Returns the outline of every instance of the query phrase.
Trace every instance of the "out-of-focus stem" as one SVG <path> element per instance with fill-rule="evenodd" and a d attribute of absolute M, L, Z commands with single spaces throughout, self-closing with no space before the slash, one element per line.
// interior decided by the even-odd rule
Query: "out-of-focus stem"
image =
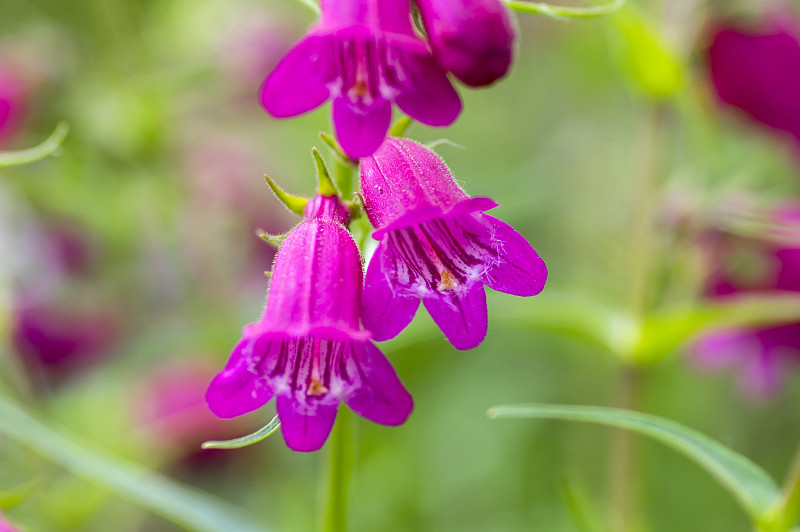
<path fill-rule="evenodd" d="M 780 498 L 770 517 L 762 524 L 758 528 L 759 532 L 790 532 L 800 519 L 800 447 L 798 447 L 786 478 Z"/>
<path fill-rule="evenodd" d="M 330 438 L 329 445 L 330 459 L 326 477 L 327 491 L 326 495 L 324 519 L 322 528 L 323 532 L 345 532 L 347 528 L 347 508 L 349 484 L 353 463 L 353 443 L 351 423 L 351 413 L 343 407 L 338 414 L 336 424 Z"/>
<path fill-rule="evenodd" d="M 631 250 L 629 270 L 630 280 L 628 294 L 628 307 L 630 315 L 637 323 L 642 321 L 647 311 L 655 235 L 660 157 L 662 123 L 664 110 L 660 103 L 649 103 L 643 115 L 643 122 L 640 129 L 639 164 L 635 175 L 636 191 L 633 198 L 633 210 L 630 236 Z M 611 508 L 611 529 L 617 532 L 626 532 L 635 526 L 637 502 L 639 438 L 631 432 L 617 430 L 613 437 L 609 484 Z M 624 409 L 639 410 L 646 368 L 637 364 L 637 352 L 632 352 L 620 369 L 618 379 L 618 405 Z"/>

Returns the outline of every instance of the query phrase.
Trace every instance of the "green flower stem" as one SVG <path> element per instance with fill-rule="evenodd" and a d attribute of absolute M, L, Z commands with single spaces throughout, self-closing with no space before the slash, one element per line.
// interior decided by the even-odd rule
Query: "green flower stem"
<path fill-rule="evenodd" d="M 660 171 L 660 153 L 662 124 L 664 109 L 659 104 L 651 103 L 645 110 L 641 128 L 640 161 L 633 177 L 636 182 L 631 228 L 631 260 L 628 270 L 630 277 L 628 296 L 629 315 L 637 322 L 642 322 L 648 310 L 651 269 L 653 261 L 655 234 L 655 216 L 658 191 L 658 175 Z M 639 437 L 634 433 L 618 430 L 613 437 L 611 457 L 609 486 L 611 506 L 611 530 L 625 532 L 636 526 L 636 518 L 638 483 Z M 628 410 L 640 411 L 646 368 L 638 363 L 637 344 L 633 351 L 625 355 L 618 379 L 618 405 Z"/>
<path fill-rule="evenodd" d="M 353 467 L 352 415 L 348 409 L 341 408 L 337 416 L 336 424 L 330 438 L 329 451 L 330 460 L 325 480 L 327 488 L 323 528 L 323 532 L 345 532 L 347 528 L 347 510 L 349 483 Z"/>

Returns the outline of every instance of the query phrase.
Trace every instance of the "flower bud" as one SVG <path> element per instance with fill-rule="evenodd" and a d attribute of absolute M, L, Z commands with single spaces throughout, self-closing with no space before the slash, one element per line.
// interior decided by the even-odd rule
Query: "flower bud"
<path fill-rule="evenodd" d="M 442 66 L 465 84 L 473 87 L 490 85 L 506 75 L 512 60 L 515 32 L 510 13 L 500 0 L 417 0 L 425 30 L 434 54 Z"/>

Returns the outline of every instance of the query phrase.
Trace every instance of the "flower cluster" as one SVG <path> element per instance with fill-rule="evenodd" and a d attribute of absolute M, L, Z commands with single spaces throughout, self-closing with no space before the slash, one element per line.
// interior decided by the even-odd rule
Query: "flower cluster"
<path fill-rule="evenodd" d="M 489 198 L 471 198 L 460 188 L 442 160 L 430 149 L 414 141 L 393 137 L 386 139 L 393 102 L 410 117 L 430 126 L 445 126 L 454 121 L 461 109 L 460 100 L 448 77 L 448 71 L 469 86 L 487 85 L 503 76 L 509 69 L 514 33 L 510 18 L 500 0 L 417 0 L 427 43 L 412 25 L 409 0 L 321 0 L 321 18 L 308 35 L 281 61 L 262 86 L 261 103 L 273 116 L 289 117 L 311 110 L 331 98 L 334 125 L 342 150 L 352 159 L 359 159 L 360 199 L 379 243 L 364 277 L 359 249 L 347 228 L 352 211 L 340 197 L 319 154 L 314 150 L 320 181 L 319 193 L 311 200 L 289 196 L 270 181 L 274 193 L 304 220 L 282 239 L 271 276 L 266 307 L 260 321 L 246 326 L 224 370 L 215 377 L 205 396 L 212 411 L 221 418 L 235 417 L 257 409 L 275 397 L 285 443 L 295 451 L 315 451 L 325 444 L 342 401 L 364 418 L 385 425 L 402 425 L 413 410 L 412 398 L 381 351 L 372 343 L 396 336 L 411 322 L 421 300 L 445 336 L 458 350 L 477 347 L 487 334 L 488 320 L 484 285 L 509 294 L 532 297 L 543 289 L 547 274 L 545 264 L 530 244 L 511 227 L 484 212 L 498 205 Z"/>
<path fill-rule="evenodd" d="M 455 120 L 461 111 L 461 101 L 447 76 L 448 71 L 466 84 L 473 86 L 488 85 L 505 75 L 511 63 L 514 33 L 509 13 L 499 0 L 425 0 L 418 3 L 428 43 L 416 32 L 412 24 L 409 0 L 321 0 L 321 18 L 307 35 L 291 50 L 266 79 L 261 90 L 261 103 L 270 114 L 279 118 L 295 116 L 314 109 L 330 99 L 334 127 L 342 148 L 353 159 L 369 156 L 379 147 L 389 129 L 392 102 L 413 119 L 430 126 L 447 126 Z"/>
<path fill-rule="evenodd" d="M 718 233 L 709 247 L 711 272 L 706 287 L 708 297 L 721 300 L 744 295 L 771 292 L 800 292 L 800 247 L 797 243 L 797 235 L 800 231 L 800 205 L 788 204 L 777 209 L 771 216 L 771 222 L 785 228 L 795 236 L 786 239 L 777 234 L 774 241 L 746 239 Z M 756 328 L 741 328 L 716 331 L 701 338 L 693 346 L 695 358 L 701 366 L 711 369 L 733 366 L 740 368 L 742 387 L 748 395 L 758 398 L 767 397 L 778 389 L 786 367 L 800 362 L 800 322 Z"/>

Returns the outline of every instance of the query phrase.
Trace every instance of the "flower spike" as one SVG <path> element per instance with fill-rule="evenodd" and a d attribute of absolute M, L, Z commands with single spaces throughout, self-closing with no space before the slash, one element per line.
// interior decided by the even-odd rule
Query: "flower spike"
<path fill-rule="evenodd" d="M 329 173 L 326 165 L 319 151 L 315 147 L 311 150 L 316 164 L 318 180 L 318 193 L 327 197 L 340 195 Z"/>
<path fill-rule="evenodd" d="M 292 196 L 280 188 L 270 177 L 265 174 L 264 177 L 275 196 L 282 203 L 291 211 L 302 216 L 309 199 L 297 196 Z"/>

